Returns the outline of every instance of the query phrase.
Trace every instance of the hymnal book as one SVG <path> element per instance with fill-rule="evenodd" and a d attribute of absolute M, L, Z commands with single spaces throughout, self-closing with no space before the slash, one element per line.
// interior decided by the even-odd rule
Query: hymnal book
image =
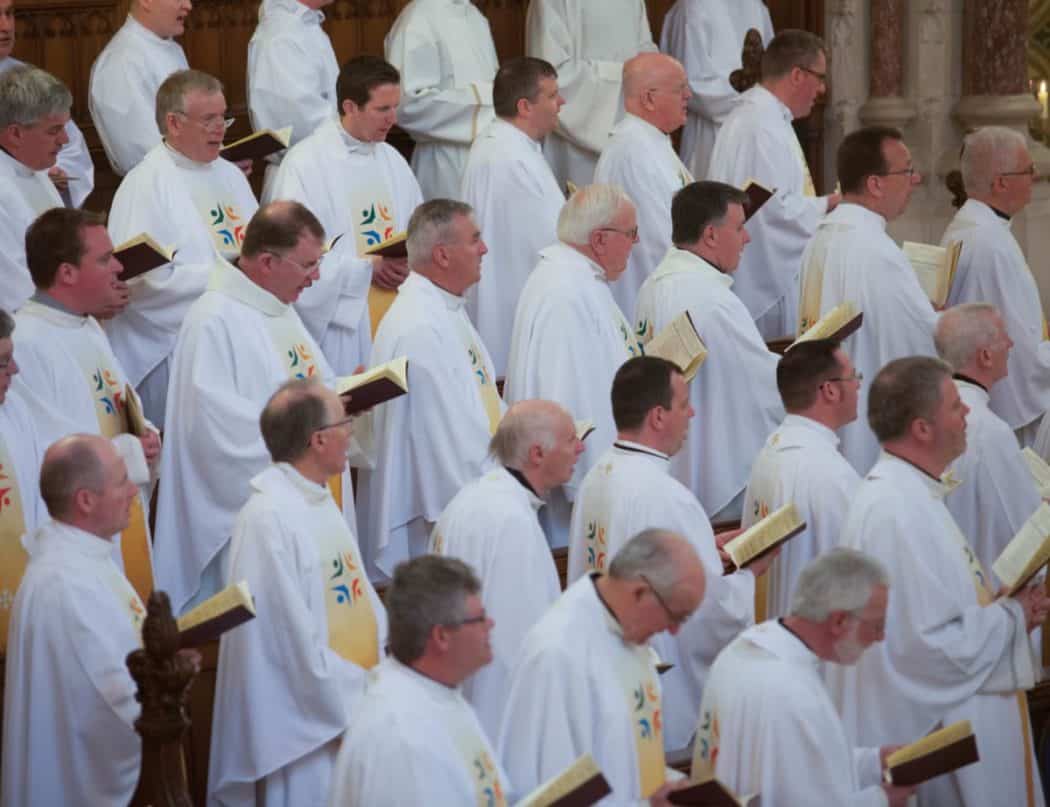
<path fill-rule="evenodd" d="M 180 633 L 180 648 L 195 647 L 216 639 L 222 634 L 256 616 L 254 601 L 246 581 L 241 581 L 229 586 L 180 617 L 177 622 Z"/>
<path fill-rule="evenodd" d="M 760 807 L 760 800 L 759 795 L 737 796 L 727 787 L 716 779 L 711 779 L 668 793 L 668 799 L 672 804 L 699 807 Z"/>
<path fill-rule="evenodd" d="M 787 348 L 789 350 L 796 345 L 804 342 L 828 339 L 833 339 L 840 342 L 860 328 L 863 321 L 863 312 L 859 311 L 853 303 L 845 302 L 828 311 L 822 316 Z"/>
<path fill-rule="evenodd" d="M 518 803 L 515 807 L 589 807 L 611 793 L 611 787 L 590 754 L 584 754 L 562 773 L 544 783 Z"/>
<path fill-rule="evenodd" d="M 732 561 L 738 571 L 772 551 L 781 544 L 805 529 L 806 525 L 793 504 L 787 504 L 771 513 L 725 544 L 722 548 Z"/>
<path fill-rule="evenodd" d="M 358 374 L 342 377 L 337 380 L 337 393 L 344 399 L 344 407 L 347 415 L 353 415 L 400 396 L 408 393 L 408 360 L 406 356 L 402 356 Z"/>
<path fill-rule="evenodd" d="M 596 429 L 595 424 L 590 420 L 576 420 L 574 423 L 576 435 L 576 438 L 582 442 L 586 440 Z"/>
<path fill-rule="evenodd" d="M 1035 452 L 1031 448 L 1027 447 L 1023 449 L 1022 454 L 1031 475 L 1039 491 L 1042 498 L 1046 499 L 1050 498 L 1050 466 Z"/>
<path fill-rule="evenodd" d="M 964 720 L 933 732 L 919 740 L 897 750 L 887 757 L 884 777 L 888 783 L 899 786 L 912 786 L 978 761 L 979 757 L 976 741 L 969 721 Z"/>
<path fill-rule="evenodd" d="M 1011 596 L 1026 585 L 1032 577 L 1050 561 L 1050 504 L 1043 502 L 1022 526 L 993 563 L 992 569 L 1007 588 L 1006 596 Z"/>
<path fill-rule="evenodd" d="M 144 414 L 141 408 L 139 400 L 130 384 L 125 384 L 124 396 L 126 416 L 128 433 L 136 437 L 141 437 L 145 435 L 148 429 Z"/>
<path fill-rule="evenodd" d="M 953 241 L 946 247 L 905 241 L 902 245 L 902 250 L 912 266 L 920 285 L 932 303 L 937 307 L 943 307 L 946 303 L 954 277 L 962 247 L 962 241 Z"/>
<path fill-rule="evenodd" d="M 263 129 L 231 143 L 223 146 L 219 155 L 230 162 L 238 162 L 249 159 L 255 160 L 262 159 L 288 148 L 293 128 L 289 126 L 278 130 Z"/>
<path fill-rule="evenodd" d="M 646 355 L 660 357 L 672 362 L 681 370 L 687 383 L 692 381 L 700 367 L 707 358 L 708 352 L 695 327 L 688 311 L 684 311 L 673 320 L 647 343 L 644 347 Z"/>
<path fill-rule="evenodd" d="M 748 198 L 745 206 L 745 222 L 753 217 L 775 193 L 776 189 L 772 189 L 767 188 L 752 178 L 747 180 L 742 189 Z"/>
<path fill-rule="evenodd" d="M 113 255 L 121 264 L 123 268 L 119 276 L 120 280 L 127 281 L 167 264 L 173 260 L 175 250 L 163 247 L 155 242 L 148 234 L 143 233 L 113 248 Z"/>
<path fill-rule="evenodd" d="M 407 257 L 407 232 L 401 232 L 384 241 L 365 250 L 365 255 L 372 256 L 377 256 L 385 258 L 403 258 Z"/>

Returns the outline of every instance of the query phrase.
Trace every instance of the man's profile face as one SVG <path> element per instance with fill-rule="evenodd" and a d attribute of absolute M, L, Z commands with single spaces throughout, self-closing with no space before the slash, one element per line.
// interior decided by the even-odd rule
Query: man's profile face
<path fill-rule="evenodd" d="M 801 83 L 796 97 L 797 103 L 791 111 L 795 119 L 808 117 L 811 113 L 817 99 L 825 93 L 827 84 L 827 61 L 825 53 L 821 50 L 811 64 L 804 68 L 800 67 L 794 68 L 801 72 Z"/>
<path fill-rule="evenodd" d="M 854 665 L 871 645 L 884 639 L 886 613 L 888 602 L 888 588 L 885 584 L 873 586 L 871 597 L 861 612 L 850 617 L 851 622 L 847 634 L 834 644 L 834 652 L 837 662 L 844 665 Z"/>
<path fill-rule="evenodd" d="M 304 232 L 300 237 L 294 249 L 284 255 L 270 253 L 270 271 L 266 277 L 266 290 L 283 303 L 288 304 L 296 302 L 303 291 L 319 278 L 319 266 L 324 253 L 324 243 L 309 232 Z"/>
<path fill-rule="evenodd" d="M 610 224 L 596 231 L 601 252 L 597 253 L 598 261 L 610 283 L 616 282 L 626 269 L 631 251 L 638 240 L 638 230 L 636 210 L 633 204 L 621 204 L 618 212 Z"/>
<path fill-rule="evenodd" d="M 451 226 L 452 236 L 449 241 L 441 245 L 448 259 L 446 274 L 447 287 L 450 292 L 460 295 L 480 280 L 482 259 L 488 250 L 481 236 L 480 230 L 473 215 L 455 215 Z"/>
<path fill-rule="evenodd" d="M 893 138 L 886 138 L 882 143 L 881 149 L 887 168 L 886 175 L 879 178 L 883 196 L 882 213 L 889 222 L 904 214 L 914 190 L 923 177 L 917 172 L 907 173 L 913 166 L 910 151 L 903 141 Z"/>
<path fill-rule="evenodd" d="M 681 373 L 673 372 L 671 376 L 671 386 L 672 396 L 671 407 L 668 414 L 671 435 L 673 439 L 673 450 L 667 452 L 672 456 L 678 453 L 684 443 L 687 436 L 690 422 L 695 413 L 690 401 L 689 387 Z"/>
<path fill-rule="evenodd" d="M 362 142 L 383 142 L 397 121 L 397 111 L 401 93 L 399 84 L 390 83 L 380 85 L 371 89 L 368 100 L 362 107 L 349 100 L 343 102 L 344 117 L 344 125 L 351 136 Z"/>
<path fill-rule="evenodd" d="M 1008 175 L 1000 175 L 1002 184 L 1000 192 L 1002 211 L 1008 215 L 1016 215 L 1030 202 L 1033 187 L 1037 174 L 1034 169 L 1034 164 L 1026 146 L 1017 145 L 1012 169 Z"/>
<path fill-rule="evenodd" d="M 124 461 L 109 442 L 98 446 L 104 470 L 104 484 L 102 490 L 95 492 L 95 508 L 92 514 L 96 529 L 96 534 L 110 536 L 122 531 L 129 525 L 131 504 L 138 491 L 134 483 L 130 481 Z"/>
<path fill-rule="evenodd" d="M 847 423 L 856 420 L 858 407 L 859 391 L 862 381 L 856 378 L 856 369 L 850 357 L 840 348 L 834 354 L 840 366 L 837 375 L 841 380 L 834 382 L 838 387 L 841 395 L 842 410 L 848 417 Z"/>
<path fill-rule="evenodd" d="M 668 135 L 685 125 L 688 108 L 688 101 L 692 94 L 685 72 L 681 65 L 675 64 L 674 69 L 662 70 L 659 81 L 647 92 L 652 107 L 653 125 Z"/>
<path fill-rule="evenodd" d="M 744 247 L 751 241 L 745 226 L 745 213 L 742 205 L 731 202 L 728 206 L 726 214 L 719 223 L 711 225 L 716 236 L 715 255 L 717 265 L 724 273 L 731 274 L 737 270 Z"/>
<path fill-rule="evenodd" d="M 219 157 L 226 129 L 227 104 L 222 92 L 211 93 L 194 89 L 184 94 L 181 111 L 168 114 L 168 129 L 166 139 L 173 148 L 190 159 L 202 163 L 210 163 Z"/>
<path fill-rule="evenodd" d="M 491 618 L 479 619 L 486 614 L 481 598 L 477 593 L 465 596 L 463 615 L 465 620 L 470 620 L 451 629 L 451 642 L 450 653 L 456 660 L 464 679 L 465 678 L 490 663 L 493 657 L 490 636 L 494 623 Z"/>
<path fill-rule="evenodd" d="M 933 432 L 933 446 L 936 457 L 946 465 L 962 455 L 966 448 L 966 419 L 969 409 L 961 399 L 956 386 L 951 377 L 946 375 L 942 380 L 940 387 L 941 400 L 930 422 Z"/>
<path fill-rule="evenodd" d="M 186 20 L 192 8 L 192 0 L 150 0 L 150 21 L 155 33 L 163 39 L 184 35 Z"/>
<path fill-rule="evenodd" d="M 55 165 L 59 151 L 69 141 L 64 127 L 69 120 L 68 112 L 47 115 L 28 125 L 12 124 L 5 130 L 12 142 L 12 156 L 32 171 L 46 171 Z"/>
<path fill-rule="evenodd" d="M 13 0 L 0 0 L 0 61 L 10 57 L 13 50 L 15 39 L 15 28 L 14 5 Z"/>
<path fill-rule="evenodd" d="M 544 137 L 554 131 L 558 122 L 559 112 L 565 101 L 560 92 L 556 78 L 545 76 L 540 78 L 536 97 L 531 101 L 532 107 L 532 123 L 536 127 L 539 137 Z"/>
<path fill-rule="evenodd" d="M 576 430 L 574 422 L 566 413 L 559 417 L 555 435 L 554 447 L 544 455 L 545 473 L 554 485 L 562 485 L 571 479 L 578 458 L 584 447 L 582 442 L 576 436 Z"/>
<path fill-rule="evenodd" d="M 119 277 L 123 267 L 113 254 L 113 246 L 107 229 L 100 225 L 91 225 L 82 229 L 81 236 L 84 253 L 76 268 L 75 291 L 82 311 L 100 318 L 108 318 L 118 315 L 126 306 L 128 301 L 127 286 Z"/>

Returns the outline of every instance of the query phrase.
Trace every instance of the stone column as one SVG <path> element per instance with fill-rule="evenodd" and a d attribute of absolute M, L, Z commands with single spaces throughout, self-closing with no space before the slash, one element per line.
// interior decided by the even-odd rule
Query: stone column
<path fill-rule="evenodd" d="M 871 44 L 870 98 L 859 110 L 859 117 L 865 124 L 893 126 L 901 129 L 917 116 L 915 105 L 903 95 L 904 61 L 904 23 L 907 12 L 906 0 L 870 0 Z"/>

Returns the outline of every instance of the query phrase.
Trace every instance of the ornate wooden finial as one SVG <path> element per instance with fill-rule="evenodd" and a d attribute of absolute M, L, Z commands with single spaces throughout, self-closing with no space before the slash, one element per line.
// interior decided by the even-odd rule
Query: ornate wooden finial
<path fill-rule="evenodd" d="M 731 85 L 737 92 L 742 93 L 751 88 L 761 80 L 761 62 L 764 49 L 760 32 L 756 28 L 752 28 L 747 31 L 744 39 L 742 51 L 742 67 L 732 72 L 729 80 Z"/>

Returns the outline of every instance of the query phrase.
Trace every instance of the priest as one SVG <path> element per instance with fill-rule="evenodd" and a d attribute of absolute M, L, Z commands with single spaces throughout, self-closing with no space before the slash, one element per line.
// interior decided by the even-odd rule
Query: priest
<path fill-rule="evenodd" d="M 684 449 L 672 460 L 672 474 L 692 491 L 714 521 L 739 519 L 751 465 L 765 440 L 784 416 L 775 385 L 777 356 L 768 350 L 740 299 L 733 292 L 743 249 L 750 239 L 744 225 L 744 193 L 725 184 L 705 181 L 690 184 L 675 195 L 671 209 L 673 247 L 641 289 L 637 311 L 637 331 L 646 342 L 686 311 L 710 355 L 689 384 L 691 405 L 701 416 L 699 424 L 689 432 Z"/>
<path fill-rule="evenodd" d="M 152 0 L 131 0 L 129 14 L 125 22 L 97 57 L 91 68 L 89 83 L 89 110 L 111 166 L 118 175 L 124 176 L 141 161 L 160 141 L 164 133 L 163 122 L 155 122 L 155 101 L 158 89 L 169 75 L 189 67 L 184 51 L 174 38 L 183 34 L 187 17 L 192 7 L 191 0 L 171 0 L 157 3 Z"/>
<path fill-rule="evenodd" d="M 663 661 L 675 666 L 662 675 L 664 744 L 667 751 L 686 748 L 694 732 L 697 712 L 709 669 L 717 654 L 754 620 L 755 581 L 768 567 L 770 559 L 760 559 L 746 569 L 724 577 L 722 559 L 707 515 L 693 493 L 670 475 L 670 460 L 682 447 L 694 413 L 687 384 L 674 363 L 650 355 L 629 359 L 614 376 L 611 397 L 618 432 L 616 441 L 585 477 L 574 506 L 569 548 L 568 579 L 573 582 L 586 574 L 607 571 L 609 560 L 633 535 L 650 528 L 670 529 L 687 539 L 702 563 L 707 584 L 704 603 L 676 632 L 655 634 L 650 641 Z"/>
<path fill-rule="evenodd" d="M 620 185 L 635 203 L 638 211 L 639 240 L 629 259 L 627 270 L 613 289 L 613 295 L 622 310 L 629 316 L 635 311 L 638 290 L 663 258 L 671 245 L 671 200 L 675 192 L 693 181 L 693 176 L 675 153 L 669 136 L 685 123 L 688 100 L 691 94 L 682 65 L 673 58 L 657 53 L 643 53 L 625 62 L 623 76 L 625 116 L 613 129 L 610 138 L 603 148 L 595 170 L 595 181 Z"/>
<path fill-rule="evenodd" d="M 583 448 L 571 416 L 558 405 L 544 400 L 521 401 L 508 409 L 489 445 L 498 466 L 459 491 L 440 516 L 430 539 L 430 553 L 461 559 L 475 570 L 482 584 L 482 606 L 495 623 L 492 635 L 492 661 L 463 683 L 463 692 L 490 739 L 498 735 L 510 669 L 525 634 L 561 593 L 558 575 L 537 514 L 550 490 L 568 480 Z"/>
<path fill-rule="evenodd" d="M 883 563 L 893 587 L 885 622 L 886 640 L 852 667 L 829 666 L 826 671 L 827 685 L 853 745 L 868 746 L 912 741 L 936 727 L 968 719 L 980 743 L 980 761 L 919 785 L 918 804 L 922 805 L 1044 805 L 1033 752 L 1025 691 L 1034 685 L 1038 674 L 1028 634 L 1046 619 L 1050 603 L 1040 584 L 1025 587 L 1013 596 L 995 598 L 989 576 L 945 506 L 946 487 L 939 477 L 966 446 L 966 406 L 961 400 L 947 364 L 928 356 L 894 360 L 882 369 L 871 385 L 867 416 L 884 450 L 850 502 L 842 544 L 869 554 Z"/>
<path fill-rule="evenodd" d="M 578 190 L 563 207 L 558 218 L 558 241 L 540 251 L 540 260 L 525 285 L 515 313 L 505 393 L 509 402 L 538 397 L 559 403 L 576 418 L 593 421 L 595 428 L 570 480 L 550 493 L 544 529 L 553 547 L 566 547 L 572 503 L 584 477 L 616 435 L 608 393 L 615 372 L 627 359 L 642 352 L 632 327 L 614 300 L 610 288 L 624 272 L 631 251 L 638 238 L 636 207 L 618 186 L 591 185 Z"/>
<path fill-rule="evenodd" d="M 623 113 L 621 96 L 623 62 L 643 51 L 656 51 L 644 0 L 532 0 L 526 16 L 525 54 L 546 60 L 558 71 L 567 106 L 557 128 L 545 142 L 544 151 L 555 175 L 561 183 L 571 182 L 579 187 L 592 183 L 598 157 L 613 127 Z"/>
<path fill-rule="evenodd" d="M 479 280 L 482 258 L 487 250 L 469 204 L 448 200 L 431 200 L 418 207 L 409 222 L 407 237 L 409 276 L 377 331 L 370 364 L 374 366 L 404 355 L 409 359 L 411 392 L 377 409 L 372 421 L 377 458 L 374 470 L 361 470 L 358 491 L 363 554 L 372 580 L 388 579 L 400 561 L 425 553 L 431 528 L 455 493 L 481 474 L 489 443 L 506 408 L 497 391 L 492 360 L 464 311 L 464 293 Z"/>
<path fill-rule="evenodd" d="M 892 359 L 913 355 L 936 355 L 932 337 L 937 315 L 917 279 L 911 264 L 886 231 L 887 224 L 904 214 L 913 191 L 921 179 L 898 129 L 872 126 L 849 133 L 839 146 L 836 159 L 844 203 L 822 222 L 803 254 L 801 319 L 803 330 L 832 308 L 848 302 L 864 313 L 864 326 L 845 340 L 844 347 L 861 374 L 871 378 Z M 842 427 L 842 452 L 860 475 L 866 473 L 879 455 L 878 443 L 866 422 L 859 420 Z M 861 386 L 858 411 L 867 411 L 867 387 Z"/>
<path fill-rule="evenodd" d="M 770 13 L 761 0 L 677 0 L 665 16 L 661 27 L 660 50 L 678 59 L 686 70 L 692 95 L 679 151 L 682 160 L 695 177 L 707 178 L 711 154 L 718 131 L 740 96 L 730 83 L 731 74 L 742 67 L 742 52 L 745 36 L 751 28 L 759 32 L 763 45 L 768 46 L 774 35 Z"/>
<path fill-rule="evenodd" d="M 267 804 L 307 805 L 327 803 L 331 772 L 343 732 L 355 714 L 355 703 L 364 689 L 368 671 L 377 664 L 386 641 L 386 613 L 364 571 L 356 539 L 326 486 L 329 478 L 345 471 L 353 425 L 336 393 L 311 378 L 285 382 L 267 402 L 258 423 L 273 464 L 252 479 L 250 497 L 236 519 L 231 540 L 229 580 L 248 582 L 261 617 L 221 636 L 209 771 L 209 801 L 223 806 Z"/>
<path fill-rule="evenodd" d="M 50 73 L 24 65 L 0 74 L 0 207 L 3 211 L 0 221 L 0 307 L 10 312 L 16 312 L 33 294 L 33 283 L 26 264 L 24 237 L 29 225 L 45 210 L 64 204 L 48 174 L 68 138 L 64 128 L 69 119 L 72 97 L 68 89 Z"/>
<path fill-rule="evenodd" d="M 493 356 L 497 377 L 506 373 L 510 339 L 507 323 L 512 321 L 521 291 L 538 258 L 539 251 L 556 240 L 557 217 L 566 199 L 542 154 L 542 142 L 555 128 L 563 102 L 555 70 L 547 61 L 526 57 L 505 62 L 496 75 L 492 91 L 497 118 L 475 139 L 468 158 L 462 186 L 462 198 L 474 207 L 482 231 L 498 234 L 483 261 L 482 278 L 468 297 L 468 312 Z"/>
<path fill-rule="evenodd" d="M 822 217 L 836 207 L 840 194 L 817 197 L 806 159 L 791 121 L 807 117 L 826 86 L 827 59 L 824 43 L 812 33 L 790 29 L 776 35 L 762 55 L 762 81 L 742 95 L 717 134 L 707 177 L 743 188 L 750 178 L 775 193 L 749 222 L 755 244 L 744 258 L 740 281 L 735 290 L 749 310 L 763 338 L 769 340 L 797 332 L 798 278 L 803 250 Z"/>
<path fill-rule="evenodd" d="M 488 738 L 458 687 L 493 658 L 489 640 L 493 624 L 481 601 L 481 584 L 469 566 L 458 560 L 427 555 L 399 565 L 386 596 L 390 623 L 389 654 L 370 677 L 364 695 L 355 708 L 355 716 L 343 740 L 333 776 L 329 805 L 487 805 L 505 807 L 510 803 L 511 785 Z"/>
<path fill-rule="evenodd" d="M 857 404 L 862 378 L 836 340 L 815 340 L 793 344 L 776 366 L 777 387 L 787 414 L 779 426 L 769 437 L 752 466 L 743 508 L 742 527 L 748 527 L 784 505 L 792 504 L 806 523 L 805 530 L 783 545 L 769 572 L 764 613 L 767 618 L 778 618 L 789 614 L 796 579 L 813 558 L 839 545 L 846 512 L 861 477 L 840 453 L 837 431 L 857 418 Z"/>
<path fill-rule="evenodd" d="M 499 64 L 488 21 L 473 3 L 456 0 L 413 0 L 403 8 L 384 39 L 384 55 L 404 76 L 404 91 L 399 114 L 400 125 L 416 142 L 412 158 L 412 166 L 426 199 L 446 198 L 458 199 L 471 142 L 493 120 L 492 83 Z"/>
<path fill-rule="evenodd" d="M 111 536 L 128 526 L 130 506 L 138 494 L 121 458 L 110 442 L 96 435 L 73 434 L 48 448 L 40 474 L 41 493 L 51 518 L 25 538 L 30 561 L 12 607 L 6 661 L 3 719 L 2 802 L 6 805 L 128 804 L 140 776 L 141 742 L 133 726 L 141 714 L 134 683 L 124 662 L 127 654 L 141 647 L 141 629 L 145 611 L 142 601 L 113 562 Z"/>
<path fill-rule="evenodd" d="M 338 117 L 331 115 L 320 124 L 315 132 L 287 153 L 266 193 L 268 199 L 290 199 L 303 203 L 316 215 L 335 242 L 322 262 L 320 279 L 296 304 L 297 311 L 335 370 L 346 375 L 368 360 L 372 344 L 368 291 L 372 282 L 383 289 L 396 289 L 408 272 L 403 258 L 368 257 L 365 251 L 404 232 L 413 211 L 422 201 L 421 189 L 403 156 L 384 140 L 396 121 L 400 78 L 397 70 L 379 57 L 359 56 L 347 61 L 339 72 L 337 87 Z"/>

